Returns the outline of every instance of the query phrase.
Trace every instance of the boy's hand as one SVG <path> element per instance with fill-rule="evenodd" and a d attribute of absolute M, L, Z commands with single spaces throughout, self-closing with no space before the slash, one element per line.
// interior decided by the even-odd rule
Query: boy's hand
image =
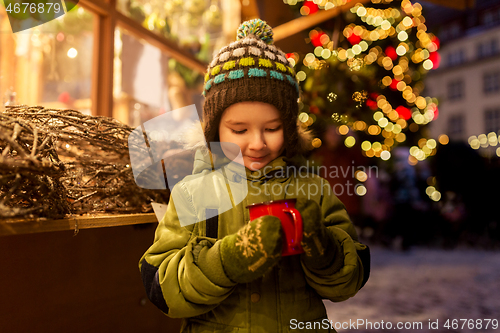
<path fill-rule="evenodd" d="M 221 257 L 224 270 L 229 278 L 236 283 L 245 283 L 250 282 L 263 275 L 275 265 L 281 257 L 282 245 L 282 229 L 280 219 L 274 216 L 266 215 L 253 220 L 243 227 L 235 234 L 224 237 L 220 247 Z"/>
<path fill-rule="evenodd" d="M 323 223 L 320 206 L 315 201 L 303 199 L 298 199 L 295 207 L 301 214 L 303 221 L 303 238 L 301 244 L 305 252 L 305 253 L 300 256 L 304 264 L 310 268 L 317 269 L 322 269 L 327 267 L 332 263 L 337 251 L 334 240 Z"/>

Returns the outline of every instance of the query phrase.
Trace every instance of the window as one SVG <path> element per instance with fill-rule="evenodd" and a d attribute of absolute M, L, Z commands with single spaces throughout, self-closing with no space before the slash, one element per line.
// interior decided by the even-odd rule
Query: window
<path fill-rule="evenodd" d="M 465 132 L 465 122 L 464 115 L 460 114 L 458 115 L 454 115 L 449 117 L 448 120 L 448 133 L 450 138 L 456 140 L 462 139 L 463 135 Z"/>
<path fill-rule="evenodd" d="M 460 79 L 461 80 L 458 80 L 452 81 L 448 83 L 448 99 L 451 100 L 457 100 L 463 98 L 465 94 L 464 90 L 464 81 Z"/>
<path fill-rule="evenodd" d="M 448 59 L 448 66 L 455 66 L 461 64 L 465 62 L 465 53 L 463 49 L 461 49 L 449 53 L 448 56 L 447 61 Z"/>
<path fill-rule="evenodd" d="M 496 8 L 491 8 L 486 11 L 482 14 L 482 24 L 485 25 L 490 26 L 496 24 L 499 20 L 500 22 L 500 7 Z"/>
<path fill-rule="evenodd" d="M 484 114 L 485 128 L 485 132 L 487 133 L 494 132 L 496 133 L 500 131 L 500 107 L 498 107 L 494 108 L 486 109 Z"/>
<path fill-rule="evenodd" d="M 483 90 L 485 94 L 489 94 L 496 93 L 500 92 L 500 72 L 494 72 L 492 73 L 485 73 L 483 77 Z"/>
<path fill-rule="evenodd" d="M 10 33 L 9 20 L 5 14 L 0 9 L 0 25 L 2 29 L 0 43 L 0 102 L 4 103 L 8 101 L 13 104 L 42 105 L 48 108 L 76 109 L 86 113 L 91 113 L 92 104 L 91 99 L 94 36 L 94 22 L 98 17 L 82 7 L 78 7 L 59 18 L 30 29 L 16 33 Z M 18 21 L 25 25 L 30 24 L 29 18 Z"/>
<path fill-rule="evenodd" d="M 499 44 L 497 39 L 491 39 L 493 40 L 486 41 L 479 44 L 478 43 L 477 52 L 477 57 L 479 58 L 483 58 L 487 57 L 492 56 L 500 52 L 500 49 Z"/>
<path fill-rule="evenodd" d="M 462 34 L 462 30 L 461 23 L 457 21 L 455 21 L 443 27 L 441 31 L 440 36 L 442 40 L 449 39 L 453 39 L 461 36 Z"/>
<path fill-rule="evenodd" d="M 162 2 L 143 0 L 128 1 L 124 0 L 86 0 L 80 2 L 75 9 L 52 21 L 35 26 L 30 23 L 34 18 L 18 18 L 13 24 L 0 3 L 0 15 L 0 102 L 22 103 L 28 105 L 42 105 L 49 108 L 70 108 L 95 115 L 113 116 L 127 123 L 133 123 L 167 110 L 169 104 L 173 107 L 170 94 L 172 86 L 168 73 L 179 74 L 175 83 L 179 96 L 195 95 L 200 100 L 203 80 L 202 75 L 206 69 L 212 53 L 229 35 L 222 27 L 231 26 L 235 28 L 240 24 L 242 9 L 232 1 L 219 0 L 173 1 Z M 133 85 L 144 81 L 145 71 L 156 70 L 154 79 L 157 84 L 161 75 L 165 76 L 159 84 L 149 91 Z M 10 27 L 24 27 L 26 22 L 33 28 L 14 35 Z M 134 80 L 123 82 L 133 76 Z M 133 50 L 134 44 L 139 49 Z"/>

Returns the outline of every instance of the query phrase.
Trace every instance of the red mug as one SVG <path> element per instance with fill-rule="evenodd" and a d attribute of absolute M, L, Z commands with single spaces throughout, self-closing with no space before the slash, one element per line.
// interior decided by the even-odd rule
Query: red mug
<path fill-rule="evenodd" d="M 281 221 L 282 227 L 284 231 L 286 241 L 283 244 L 282 256 L 285 256 L 299 254 L 304 252 L 301 246 L 303 227 L 303 223 L 301 215 L 295 208 L 296 199 L 283 199 L 285 200 L 272 201 L 248 205 L 250 220 L 253 220 L 261 216 L 270 215 L 278 217 Z"/>

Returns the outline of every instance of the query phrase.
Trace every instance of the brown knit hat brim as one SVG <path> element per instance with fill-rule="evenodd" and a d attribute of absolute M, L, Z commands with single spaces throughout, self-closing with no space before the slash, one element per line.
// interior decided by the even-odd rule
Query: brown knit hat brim
<path fill-rule="evenodd" d="M 269 104 L 275 106 L 279 111 L 284 128 L 285 146 L 286 151 L 289 156 L 293 155 L 296 151 L 298 137 L 297 128 L 298 107 L 296 90 L 292 85 L 284 84 L 279 80 L 271 80 L 268 78 L 253 78 L 245 77 L 237 80 L 228 80 L 219 84 L 217 88 L 209 91 L 206 96 L 204 107 L 204 116 L 211 121 L 205 121 L 205 126 L 204 131 L 207 142 L 218 141 L 218 129 L 222 115 L 225 109 L 234 104 L 241 102 L 255 101 Z"/>

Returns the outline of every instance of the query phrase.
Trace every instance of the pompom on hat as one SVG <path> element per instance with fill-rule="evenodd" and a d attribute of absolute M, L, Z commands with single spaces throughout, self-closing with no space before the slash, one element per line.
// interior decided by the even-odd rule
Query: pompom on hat
<path fill-rule="evenodd" d="M 274 45 L 272 28 L 265 22 L 259 19 L 254 19 L 241 24 L 237 32 L 237 40 L 222 48 L 214 57 L 208 68 L 205 78 L 204 91 L 205 100 L 203 108 L 204 120 L 204 132 L 207 142 L 218 141 L 218 127 L 223 111 L 232 105 L 240 102 L 253 101 L 271 104 L 279 110 L 283 123 L 285 142 L 285 151 L 288 158 L 309 148 L 311 139 L 310 134 L 297 124 L 299 88 L 295 73 L 283 52 Z"/>

